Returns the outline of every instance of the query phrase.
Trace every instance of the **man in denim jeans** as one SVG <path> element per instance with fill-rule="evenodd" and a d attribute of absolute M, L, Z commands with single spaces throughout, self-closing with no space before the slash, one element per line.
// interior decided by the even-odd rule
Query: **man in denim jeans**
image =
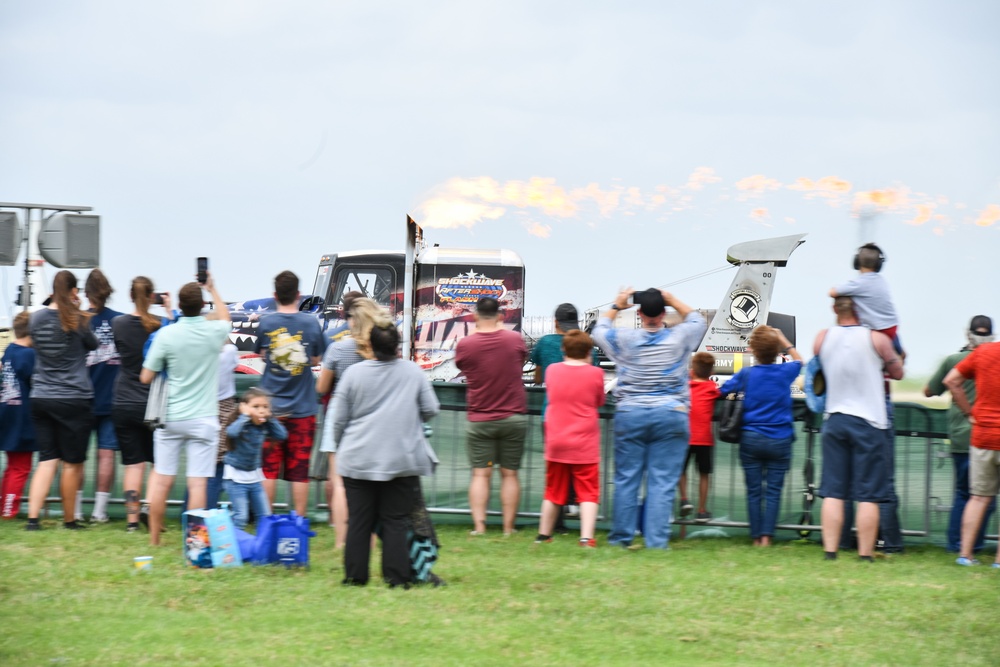
<path fill-rule="evenodd" d="M 688 447 L 689 359 L 704 335 L 707 325 L 703 316 L 667 292 L 655 288 L 634 292 L 629 288 L 620 292 L 609 310 L 602 314 L 593 332 L 593 339 L 617 365 L 618 383 L 614 391 L 617 404 L 614 423 L 615 437 L 615 460 L 613 526 L 608 538 L 610 545 L 631 546 L 637 522 L 639 492 L 644 474 L 647 479 L 643 533 L 646 547 L 667 550 L 671 531 L 671 506 Z M 629 308 L 638 305 L 642 329 L 616 329 L 613 325 L 618 312 Z M 667 305 L 673 307 L 684 320 L 672 328 L 663 328 Z"/>

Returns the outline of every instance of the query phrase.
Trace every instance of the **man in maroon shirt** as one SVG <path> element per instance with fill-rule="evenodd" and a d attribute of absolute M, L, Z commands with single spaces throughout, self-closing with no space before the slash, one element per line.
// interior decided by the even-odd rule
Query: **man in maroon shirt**
<path fill-rule="evenodd" d="M 501 471 L 501 500 L 504 535 L 514 533 L 515 518 L 520 498 L 520 485 L 518 474 L 523 453 L 527 422 L 526 394 L 522 379 L 522 369 L 528 354 L 520 334 L 504 329 L 499 312 L 499 303 L 495 298 L 486 297 L 478 300 L 476 308 L 476 331 L 460 340 L 456 349 L 456 364 L 467 379 L 467 446 L 473 473 L 469 489 L 469 502 L 474 524 L 473 535 L 484 534 L 486 529 L 486 510 L 489 499 L 493 465 L 498 463 Z"/>

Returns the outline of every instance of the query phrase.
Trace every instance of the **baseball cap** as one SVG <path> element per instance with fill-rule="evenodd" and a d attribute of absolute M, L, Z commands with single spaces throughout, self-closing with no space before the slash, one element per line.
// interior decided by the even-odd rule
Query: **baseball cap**
<path fill-rule="evenodd" d="M 640 292 L 638 290 L 633 297 L 633 302 L 639 304 L 641 313 L 648 317 L 656 317 L 665 312 L 665 304 L 662 293 L 659 289 L 652 287 Z"/>
<path fill-rule="evenodd" d="M 973 317 L 970 323 L 969 328 L 970 333 L 981 336 L 987 336 L 992 335 L 992 321 L 988 316 L 982 315 L 978 315 Z"/>
<path fill-rule="evenodd" d="M 580 328 L 578 312 L 574 305 L 570 303 L 562 303 L 555 309 L 555 318 L 557 326 L 563 331 L 566 332 Z"/>

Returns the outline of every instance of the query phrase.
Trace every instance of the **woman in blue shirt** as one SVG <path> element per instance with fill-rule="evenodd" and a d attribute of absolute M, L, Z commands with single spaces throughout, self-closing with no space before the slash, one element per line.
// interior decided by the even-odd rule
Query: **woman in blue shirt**
<path fill-rule="evenodd" d="M 802 357 L 780 330 L 763 325 L 756 328 L 749 338 L 748 345 L 758 364 L 742 370 L 719 388 L 723 395 L 739 391 L 744 391 L 743 429 L 740 444 L 740 459 L 745 474 L 750 531 L 754 546 L 766 547 L 771 545 L 777 520 L 785 477 L 790 466 L 792 445 L 795 438 L 790 387 L 802 368 Z M 777 363 L 779 355 L 790 355 L 793 361 Z"/>

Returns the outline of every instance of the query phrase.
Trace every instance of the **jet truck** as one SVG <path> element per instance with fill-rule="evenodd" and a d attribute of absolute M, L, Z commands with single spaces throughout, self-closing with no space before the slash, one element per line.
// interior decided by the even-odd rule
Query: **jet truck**
<path fill-rule="evenodd" d="M 402 329 L 403 355 L 419 364 L 432 380 L 453 381 L 460 375 L 454 361 L 456 344 L 474 330 L 475 303 L 482 297 L 494 297 L 500 302 L 506 328 L 521 332 L 525 293 L 525 266 L 516 252 L 504 249 L 462 249 L 426 245 L 421 227 L 408 216 L 406 251 L 360 251 L 325 254 L 321 256 L 311 294 L 302 298 L 299 310 L 315 314 L 328 336 L 334 340 L 346 334 L 347 328 L 341 297 L 351 291 L 359 291 L 388 309 Z M 795 342 L 795 317 L 771 312 L 769 307 L 777 269 L 786 265 L 790 255 L 804 240 L 804 235 L 794 235 L 735 244 L 728 249 L 727 260 L 738 269 L 717 310 L 700 310 L 710 324 L 698 349 L 710 352 L 716 357 L 715 375 L 719 381 L 754 363 L 746 342 L 754 328 L 762 323 L 781 328 L 790 341 Z M 275 309 L 273 298 L 229 304 L 234 327 L 230 337 L 241 353 L 240 373 L 261 373 L 264 365 L 254 350 L 260 316 Z M 580 327 L 589 328 L 596 320 L 598 308 L 588 310 Z M 618 326 L 631 326 L 627 318 L 619 318 Z M 668 317 L 668 326 L 677 321 Z"/>

